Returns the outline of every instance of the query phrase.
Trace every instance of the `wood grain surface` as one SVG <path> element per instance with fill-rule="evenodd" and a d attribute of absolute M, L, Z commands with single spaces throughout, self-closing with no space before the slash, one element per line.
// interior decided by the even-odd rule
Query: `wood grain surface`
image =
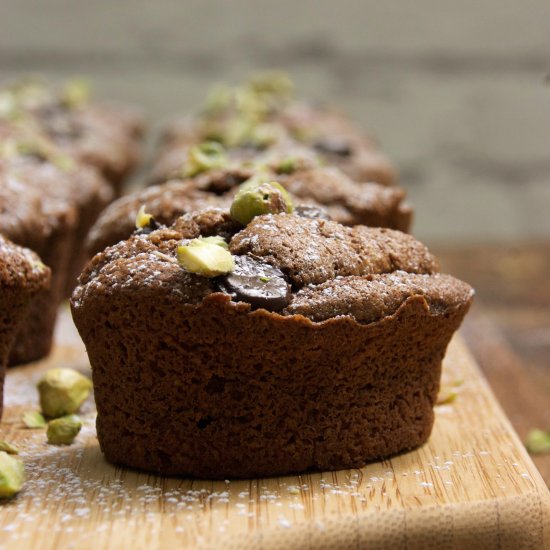
<path fill-rule="evenodd" d="M 103 460 L 95 434 L 93 401 L 85 404 L 83 414 L 85 425 L 76 443 L 68 447 L 47 446 L 44 430 L 24 430 L 20 420 L 21 413 L 38 405 L 35 384 L 41 373 L 55 365 L 71 366 L 86 373 L 88 366 L 86 356 L 65 310 L 60 321 L 56 350 L 48 361 L 11 370 L 7 376 L 5 414 L 0 430 L 0 438 L 18 443 L 29 479 L 21 495 L 0 505 L 0 550 L 72 548 L 92 549 L 196 547 L 203 548 L 505 548 L 550 548 L 550 493 L 500 408 L 460 337 L 452 341 L 444 365 L 443 386 L 453 386 L 459 394 L 454 402 L 437 406 L 435 429 L 428 443 L 420 449 L 360 469 L 241 481 L 218 482 L 172 478 L 162 478 L 109 465 Z"/>
<path fill-rule="evenodd" d="M 464 323 L 462 333 L 477 362 L 517 433 L 523 441 L 531 429 L 550 430 L 550 277 L 550 240 L 540 240 L 504 243 L 485 243 L 439 247 L 432 249 L 441 260 L 443 270 L 467 281 L 476 289 L 476 297 L 473 308 Z M 546 482 L 550 487 L 550 453 L 533 455 L 533 460 Z"/>

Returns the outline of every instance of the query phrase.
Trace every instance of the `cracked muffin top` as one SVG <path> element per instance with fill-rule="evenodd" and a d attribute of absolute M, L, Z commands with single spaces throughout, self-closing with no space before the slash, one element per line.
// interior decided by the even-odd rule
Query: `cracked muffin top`
<path fill-rule="evenodd" d="M 0 287 L 4 288 L 8 287 L 13 288 L 24 288 L 30 293 L 36 292 L 49 284 L 50 276 L 50 269 L 43 264 L 38 256 L 30 250 L 16 245 L 0 235 Z"/>
<path fill-rule="evenodd" d="M 158 222 L 168 225 L 181 215 L 208 207 L 228 207 L 240 184 L 252 178 L 264 177 L 266 181 L 274 180 L 280 183 L 290 194 L 295 204 L 323 209 L 327 217 L 346 225 L 366 224 L 372 226 L 388 227 L 408 231 L 413 211 L 405 202 L 405 192 L 397 187 L 389 187 L 374 183 L 357 184 L 336 168 L 318 166 L 289 169 L 282 173 L 272 166 L 265 165 L 262 169 L 237 165 L 230 165 L 226 167 L 214 168 L 187 179 L 174 181 L 137 191 L 114 202 L 103 212 L 90 233 L 86 245 L 87 250 L 93 254 L 130 236 L 134 230 L 136 216 L 142 204 Z"/>
<path fill-rule="evenodd" d="M 61 199 L 65 198 L 72 201 L 79 206 L 85 205 L 92 201 L 96 201 L 105 204 L 112 200 L 113 194 L 111 187 L 95 168 L 78 162 L 74 160 L 57 146 L 41 131 L 27 125 L 0 121 L 0 165 L 13 176 L 39 188 L 46 194 L 57 196 Z"/>
<path fill-rule="evenodd" d="M 391 164 L 372 139 L 363 134 L 345 115 L 330 107 L 296 100 L 293 93 L 293 85 L 287 75 L 277 72 L 269 72 L 256 75 L 238 87 L 220 86 L 213 88 L 200 112 L 194 115 L 178 119 L 165 130 L 157 160 L 153 169 L 152 182 L 158 183 L 175 176 L 185 159 L 186 149 L 203 141 L 214 141 L 226 147 L 233 156 L 242 160 L 256 157 L 272 151 L 292 147 L 309 151 L 309 155 L 317 158 L 327 165 L 338 166 L 355 181 L 373 181 L 390 186 L 396 182 L 396 174 Z"/>
<path fill-rule="evenodd" d="M 74 159 L 96 166 L 107 175 L 122 173 L 136 162 L 139 154 L 137 141 L 143 131 L 143 117 L 136 111 L 126 108 L 91 102 L 89 87 L 86 82 L 77 80 L 71 81 L 60 91 L 42 81 L 29 79 L 24 79 L 4 85 L 0 90 L 1 105 L 0 118 L 5 121 L 16 120 L 34 128 L 38 132 L 42 132 L 65 153 Z"/>
<path fill-rule="evenodd" d="M 360 323 L 372 323 L 392 314 L 411 296 L 423 296 L 431 314 L 440 315 L 471 300 L 474 293 L 470 286 L 448 275 L 438 273 L 437 261 L 424 245 L 409 235 L 393 230 L 360 226 L 347 227 L 333 221 L 286 213 L 257 215 L 245 226 L 224 209 L 208 209 L 179 217 L 172 226 L 138 234 L 96 255 L 83 272 L 72 300 L 74 308 L 124 292 L 135 293 L 136 299 L 152 299 L 159 294 L 167 296 L 176 303 L 198 306 L 205 300 L 225 300 L 244 310 L 265 309 L 284 316 L 299 315 L 317 323 L 341 316 L 351 317 Z"/>

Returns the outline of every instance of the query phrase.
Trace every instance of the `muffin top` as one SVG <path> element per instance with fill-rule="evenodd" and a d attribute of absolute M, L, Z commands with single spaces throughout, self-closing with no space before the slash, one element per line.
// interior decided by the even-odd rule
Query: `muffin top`
<path fill-rule="evenodd" d="M 152 176 L 153 183 L 159 183 L 177 175 L 185 159 L 186 149 L 206 140 L 214 141 L 226 147 L 232 157 L 248 159 L 283 149 L 294 148 L 309 152 L 309 156 L 319 159 L 325 164 L 338 166 L 355 181 L 373 181 L 386 185 L 395 184 L 396 175 L 392 166 L 374 142 L 355 127 L 345 115 L 327 106 L 294 100 L 292 81 L 285 75 L 275 71 L 256 75 L 239 86 L 234 87 L 224 86 L 213 88 L 200 112 L 195 115 L 180 119 L 166 129 Z"/>
<path fill-rule="evenodd" d="M 43 264 L 38 256 L 32 250 L 15 245 L 0 234 L 0 288 L 17 288 L 26 289 L 30 294 L 48 286 L 50 279 L 50 269 Z"/>
<path fill-rule="evenodd" d="M 437 261 L 424 245 L 409 235 L 393 230 L 359 226 L 347 227 L 333 221 L 285 213 L 257 215 L 244 227 L 225 209 L 208 209 L 180 217 L 172 226 L 136 235 L 96 255 L 84 270 L 72 298 L 73 308 L 79 308 L 99 300 L 109 300 L 114 294 L 127 293 L 153 300 L 160 295 L 169 296 L 174 302 L 195 307 L 208 300 L 224 300 L 243 311 L 264 309 L 283 316 L 300 315 L 317 323 L 340 316 L 350 317 L 361 323 L 370 323 L 392 314 L 411 296 L 423 296 L 432 314 L 441 314 L 472 299 L 473 291 L 468 285 L 448 275 L 439 274 Z M 197 249 L 207 249 L 207 264 L 212 254 L 217 257 L 216 246 L 224 251 L 218 256 L 230 257 L 230 266 L 224 265 L 221 272 L 214 270 L 200 273 L 184 256 L 185 251 L 194 255 Z"/>
<path fill-rule="evenodd" d="M 277 165 L 260 164 L 261 168 L 233 163 L 225 167 L 214 168 L 182 180 L 176 180 L 134 192 L 114 202 L 103 212 L 90 233 L 86 245 L 87 250 L 92 254 L 129 237 L 134 230 L 136 216 L 142 204 L 159 223 L 170 225 L 178 216 L 207 207 L 228 207 L 240 184 L 252 178 L 263 178 L 267 181 L 277 181 L 289 192 L 295 204 L 320 208 L 332 219 L 346 225 L 364 224 L 397 228 L 407 231 L 411 216 L 409 208 L 405 203 L 405 192 L 397 187 L 389 187 L 374 183 L 359 184 L 353 181 L 337 168 L 321 166 L 303 166 L 298 159 L 289 156 L 282 172 L 280 167 L 283 161 L 279 161 Z"/>
<path fill-rule="evenodd" d="M 136 228 L 136 217 L 141 207 L 145 206 L 147 212 L 153 216 L 159 224 L 170 225 L 174 220 L 185 213 L 210 207 L 228 207 L 231 201 L 229 194 L 220 195 L 201 188 L 195 181 L 189 180 L 169 181 L 162 185 L 149 187 L 124 196 L 110 204 L 102 213 L 88 235 L 85 247 L 92 255 L 122 240 L 129 238 Z"/>
<path fill-rule="evenodd" d="M 77 212 L 70 197 L 59 195 L 52 186 L 57 181 L 49 179 L 48 184 L 43 179 L 44 187 L 37 185 L 36 173 L 32 170 L 20 171 L 0 161 L 0 232 L 16 243 L 23 243 L 33 249 L 36 243 L 41 243 L 57 230 L 61 228 L 69 229 L 75 226 L 77 219 Z"/>
<path fill-rule="evenodd" d="M 72 201 L 78 206 L 84 206 L 94 201 L 103 204 L 110 202 L 113 197 L 113 192 L 110 186 L 103 177 L 94 167 L 82 164 L 73 159 L 64 152 L 40 129 L 28 124 L 0 121 L 0 164 L 14 177 L 37 187 L 45 194 Z"/>
<path fill-rule="evenodd" d="M 4 120 L 17 120 L 33 127 L 44 134 L 69 156 L 89 164 L 96 165 L 107 171 L 122 172 L 138 155 L 136 139 L 142 132 L 143 123 L 139 116 L 129 110 L 122 110 L 119 114 L 114 108 L 90 102 L 90 92 L 87 83 L 77 80 L 69 82 L 63 89 L 56 89 L 45 82 L 27 79 L 7 84 L 0 89 L 0 94 L 4 108 L 0 110 L 0 117 Z"/>

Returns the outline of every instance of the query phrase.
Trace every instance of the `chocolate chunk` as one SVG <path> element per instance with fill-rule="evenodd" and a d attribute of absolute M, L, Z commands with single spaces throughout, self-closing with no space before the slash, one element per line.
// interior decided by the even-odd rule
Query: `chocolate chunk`
<path fill-rule="evenodd" d="M 140 235 L 147 235 L 160 228 L 162 226 L 155 219 L 154 217 L 151 217 L 147 226 L 146 226 L 136 229 L 135 234 Z"/>
<path fill-rule="evenodd" d="M 351 147 L 347 140 L 341 138 L 335 137 L 326 137 L 322 139 L 315 142 L 314 147 L 319 151 L 323 153 L 331 154 L 340 156 L 347 157 L 351 155 L 352 151 Z"/>
<path fill-rule="evenodd" d="M 284 308 L 290 301 L 291 294 L 290 287 L 283 274 L 279 269 L 250 256 L 235 256 L 235 270 L 218 280 L 218 285 L 221 291 L 230 295 L 234 301 L 241 301 L 249 303 L 254 308 L 263 308 L 270 311 L 278 311 Z"/>
<path fill-rule="evenodd" d="M 331 218 L 325 210 L 321 208 L 315 206 L 305 205 L 299 205 L 295 207 L 294 212 L 298 216 L 311 219 L 316 219 L 331 220 Z"/>

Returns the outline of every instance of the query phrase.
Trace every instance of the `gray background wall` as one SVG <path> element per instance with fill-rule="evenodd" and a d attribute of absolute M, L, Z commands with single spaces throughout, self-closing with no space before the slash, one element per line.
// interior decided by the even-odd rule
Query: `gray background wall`
<path fill-rule="evenodd" d="M 143 106 L 155 126 L 172 113 L 188 110 L 199 103 L 208 84 L 221 80 L 236 80 L 259 68 L 279 67 L 289 71 L 304 96 L 337 101 L 361 124 L 378 136 L 402 173 L 402 181 L 417 209 L 416 234 L 429 241 L 513 240 L 550 235 L 550 0 L 460 0 L 370 1 L 243 0 L 235 1 L 115 0 L 0 0 L 0 78 L 36 71 L 56 79 L 80 73 L 92 76 L 98 95 L 130 100 Z"/>

